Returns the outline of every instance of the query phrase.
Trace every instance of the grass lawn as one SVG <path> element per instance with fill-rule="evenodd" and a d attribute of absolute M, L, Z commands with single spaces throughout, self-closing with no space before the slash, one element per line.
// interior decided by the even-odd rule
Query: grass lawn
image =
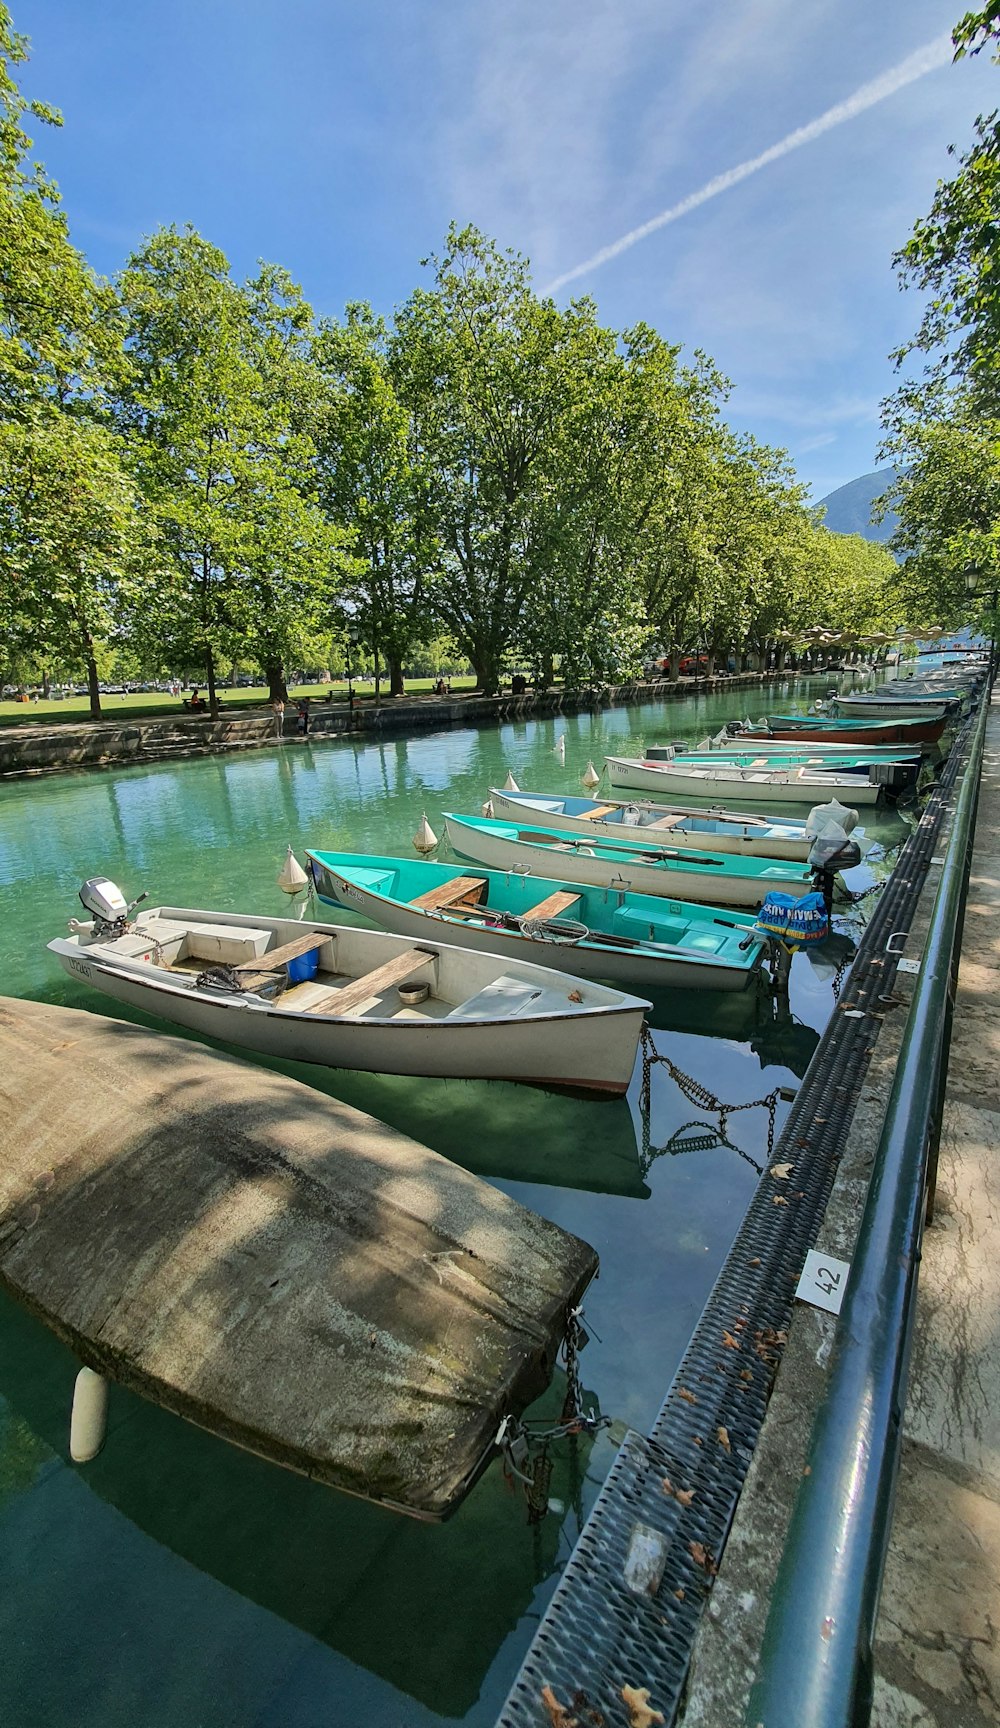
<path fill-rule="evenodd" d="M 89 722 L 89 701 L 85 695 L 58 700 L 22 702 L 8 700 L 0 702 L 0 725 L 42 725 Z M 186 714 L 182 700 L 161 692 L 102 696 L 102 718 L 107 721 L 152 719 Z M 266 687 L 220 691 L 223 714 L 239 714 L 261 708 L 268 700 Z M 307 695 L 320 702 L 332 687 L 334 703 L 347 701 L 347 681 L 336 681 L 329 685 L 295 686 L 289 689 L 292 700 Z M 431 692 L 437 680 L 432 678 L 406 680 L 406 695 L 421 695 Z M 371 680 L 354 680 L 355 700 L 373 700 L 375 687 Z M 475 687 L 474 677 L 450 679 L 452 694 L 466 693 Z"/>

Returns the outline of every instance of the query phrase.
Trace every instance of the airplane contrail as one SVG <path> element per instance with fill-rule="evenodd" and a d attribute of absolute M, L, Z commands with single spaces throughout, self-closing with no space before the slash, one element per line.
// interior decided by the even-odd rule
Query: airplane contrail
<path fill-rule="evenodd" d="M 849 97 L 827 110 L 817 118 L 792 132 L 760 154 L 720 174 L 667 210 L 659 214 L 600 250 L 587 260 L 552 280 L 541 292 L 548 295 L 615 258 L 645 238 L 734 186 L 766 166 L 859 114 L 951 60 L 954 50 L 950 33 L 946 33 L 926 44 L 877 78 L 863 85 Z"/>

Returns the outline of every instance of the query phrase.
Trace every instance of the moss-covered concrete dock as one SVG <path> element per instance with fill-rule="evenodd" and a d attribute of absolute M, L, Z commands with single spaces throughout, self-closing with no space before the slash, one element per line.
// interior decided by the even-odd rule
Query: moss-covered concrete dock
<path fill-rule="evenodd" d="M 591 1247 L 448 1161 L 362 1113 L 297 1082 L 175 1037 L 72 1009 L 0 997 L 0 1285 L 53 1330 L 89 1369 L 278 1464 L 419 1517 L 438 1520 L 454 1510 L 493 1454 L 493 1440 L 503 1415 L 520 1412 L 551 1378 L 566 1318 L 597 1269 Z M 72 1380 L 67 1378 L 67 1435 Z"/>

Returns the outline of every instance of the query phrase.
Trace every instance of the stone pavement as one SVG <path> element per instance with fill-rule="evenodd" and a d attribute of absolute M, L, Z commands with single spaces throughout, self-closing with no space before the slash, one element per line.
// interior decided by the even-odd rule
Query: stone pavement
<path fill-rule="evenodd" d="M 924 1237 L 899 1484 L 876 1637 L 873 1728 L 979 1728 L 1000 1723 L 1000 686 L 988 725 L 952 1043 L 935 1216 Z M 819 1309 L 797 1303 L 786 1349 L 706 1614 L 698 1633 L 680 1722 L 684 1728 L 742 1728 L 774 1581 L 826 1377 L 836 1320 Z M 906 1021 L 901 1012 L 887 1017 L 872 1057 L 817 1247 L 850 1261 Z M 933 865 L 911 928 L 908 955 L 919 955 L 941 871 Z M 892 994 L 908 1002 L 916 980 L 897 972 Z M 783 1728 L 827 1728 L 801 1719 L 792 1699 Z"/>
<path fill-rule="evenodd" d="M 898 1494 L 875 1646 L 877 1728 L 976 1728 L 1000 1722 L 1000 701 L 996 695 L 988 728 L 958 988 L 934 1221 L 925 1233 Z"/>

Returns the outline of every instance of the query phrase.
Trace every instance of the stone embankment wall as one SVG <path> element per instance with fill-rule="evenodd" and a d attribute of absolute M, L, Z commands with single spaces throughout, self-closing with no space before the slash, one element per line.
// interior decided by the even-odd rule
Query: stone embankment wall
<path fill-rule="evenodd" d="M 278 742 L 277 721 L 269 707 L 229 716 L 224 713 L 215 723 L 205 716 L 184 714 L 140 720 L 48 726 L 25 724 L 0 729 L 0 778 L 21 777 L 73 769 L 135 764 L 263 747 Z M 596 691 L 570 693 L 555 689 L 521 696 L 404 697 L 384 702 L 379 708 L 369 701 L 350 712 L 344 704 L 311 703 L 309 737 L 336 735 L 372 737 L 457 726 L 497 724 L 521 719 L 544 718 L 625 703 L 663 701 L 708 691 L 760 685 L 778 678 L 777 674 L 744 673 L 729 676 L 608 686 Z M 298 712 L 291 706 L 284 715 L 283 737 L 297 736 Z"/>

